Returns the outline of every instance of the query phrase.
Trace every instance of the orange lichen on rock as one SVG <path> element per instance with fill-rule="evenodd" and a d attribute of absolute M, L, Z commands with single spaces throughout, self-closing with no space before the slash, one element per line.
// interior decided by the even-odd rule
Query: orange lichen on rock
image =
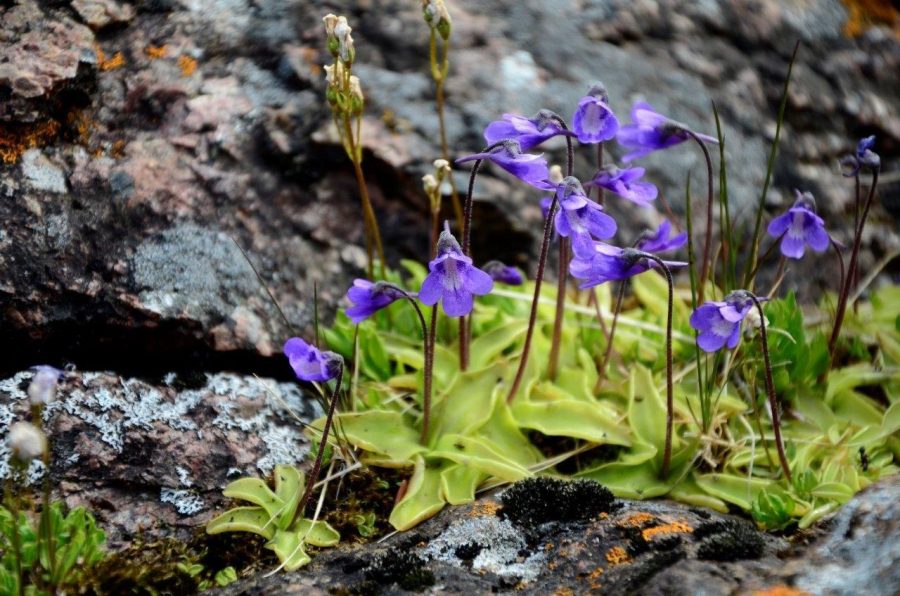
<path fill-rule="evenodd" d="M 655 536 L 665 534 L 693 533 L 693 528 L 685 522 L 671 522 L 673 523 L 664 524 L 648 528 L 642 531 L 642 536 L 645 541 L 650 541 Z"/>
<path fill-rule="evenodd" d="M 197 61 L 190 57 L 186 55 L 181 55 L 178 59 L 177 64 L 181 70 L 184 77 L 188 77 L 192 75 L 195 71 L 197 67 Z"/>
<path fill-rule="evenodd" d="M 125 65 L 125 59 L 122 52 L 116 52 L 111 58 L 107 59 L 102 49 L 99 44 L 95 44 L 95 51 L 97 59 L 98 67 L 101 71 L 110 71 L 120 68 Z"/>
<path fill-rule="evenodd" d="M 653 522 L 656 518 L 651 514 L 644 512 L 638 512 L 630 515 L 616 524 L 622 527 L 633 527 L 635 528 L 640 527 L 650 522 Z"/>
<path fill-rule="evenodd" d="M 78 110 L 73 110 L 67 114 L 66 121 L 70 130 L 74 131 L 79 141 L 83 144 L 87 144 L 90 139 L 90 133 L 94 126 L 88 115 L 84 111 Z"/>
<path fill-rule="evenodd" d="M 624 548 L 617 546 L 607 551 L 605 558 L 612 565 L 618 565 L 631 562 L 631 557 Z"/>
<path fill-rule="evenodd" d="M 554 596 L 573 596 L 574 592 L 571 588 L 565 587 L 560 587 L 553 592 Z"/>
<path fill-rule="evenodd" d="M 491 501 L 486 501 L 475 504 L 469 514 L 471 517 L 494 516 L 501 509 L 501 505 L 499 503 Z"/>
<path fill-rule="evenodd" d="M 601 589 L 602 585 L 599 580 L 602 575 L 604 571 L 602 567 L 598 567 L 591 572 L 591 573 L 587 575 L 586 580 L 589 582 L 591 590 L 595 592 L 599 591 Z"/>
<path fill-rule="evenodd" d="M 7 164 L 16 163 L 23 153 L 29 149 L 46 145 L 58 135 L 60 130 L 60 125 L 58 121 L 51 119 L 30 125 L 21 125 L 0 123 L 0 159 Z"/>
<path fill-rule="evenodd" d="M 848 11 L 848 17 L 843 30 L 845 36 L 856 37 L 862 34 L 870 27 L 880 25 L 885 25 L 891 28 L 896 36 L 900 36 L 900 11 L 890 2 L 886 0 L 842 0 Z"/>
<path fill-rule="evenodd" d="M 799 590 L 786 586 L 774 586 L 763 590 L 757 591 L 753 593 L 753 596 L 812 596 L 809 592 Z"/>
<path fill-rule="evenodd" d="M 145 48 L 145 53 L 149 59 L 157 59 L 164 58 L 168 51 L 168 45 L 155 46 L 151 44 Z"/>

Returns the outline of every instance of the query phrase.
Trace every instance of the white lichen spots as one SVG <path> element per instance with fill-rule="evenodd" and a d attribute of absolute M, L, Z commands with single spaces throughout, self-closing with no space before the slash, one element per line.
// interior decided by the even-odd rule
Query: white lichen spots
<path fill-rule="evenodd" d="M 180 466 L 176 466 L 176 472 L 178 476 L 180 484 L 185 487 L 189 487 L 193 486 L 193 482 L 190 477 L 190 472 L 186 469 Z"/>
<path fill-rule="evenodd" d="M 64 463 L 66 467 L 70 467 L 77 463 L 81 455 L 77 453 L 73 453 L 64 459 Z"/>
<path fill-rule="evenodd" d="M 547 556 L 542 550 L 525 557 L 519 553 L 529 551 L 525 537 L 511 522 L 492 516 L 480 516 L 460 520 L 453 523 L 434 539 L 420 553 L 426 559 L 443 561 L 465 569 L 469 564 L 456 556 L 456 551 L 460 547 L 476 543 L 482 549 L 471 562 L 472 571 L 480 573 L 491 572 L 503 578 L 527 582 L 536 579 L 547 564 Z"/>
<path fill-rule="evenodd" d="M 203 510 L 206 506 L 203 500 L 197 495 L 191 491 L 162 487 L 160 497 L 161 502 L 173 505 L 178 513 L 183 516 L 191 516 Z"/>
<path fill-rule="evenodd" d="M 268 449 L 268 453 L 257 461 L 257 468 L 265 474 L 269 474 L 277 464 L 294 464 L 302 460 L 309 450 L 309 444 L 299 445 L 300 436 L 294 429 L 287 427 L 269 427 L 261 431 L 259 435 Z"/>
<path fill-rule="evenodd" d="M 165 374 L 163 378 L 163 382 L 166 386 L 170 386 L 174 383 L 177 378 L 177 373 L 174 372 L 170 372 Z"/>
<path fill-rule="evenodd" d="M 235 467 L 232 467 L 228 469 L 226 473 L 226 477 L 242 476 L 244 475 L 243 471 L 239 468 Z"/>

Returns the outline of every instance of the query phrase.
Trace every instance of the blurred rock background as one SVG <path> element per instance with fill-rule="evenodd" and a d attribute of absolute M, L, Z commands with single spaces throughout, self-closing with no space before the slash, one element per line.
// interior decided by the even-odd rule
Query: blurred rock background
<path fill-rule="evenodd" d="M 251 374 L 291 380 L 279 346 L 292 331 L 283 323 L 234 242 L 246 250 L 298 333 L 311 330 L 315 286 L 326 321 L 353 277 L 361 274 L 365 260 L 358 193 L 350 164 L 337 142 L 324 96 L 324 13 L 345 14 L 354 30 L 360 79 L 368 101 L 364 126 L 365 171 L 391 260 L 427 255 L 426 204 L 420 181 L 440 152 L 427 53 L 428 33 L 418 1 L 214 0 L 0 0 L 0 379 L 1 418 L 12 421 L 30 374 L 18 372 L 37 363 L 77 366 L 54 422 L 65 437 L 56 447 L 54 474 L 66 480 L 62 493 L 110 512 L 100 516 L 117 538 L 144 528 L 143 521 L 164 518 L 168 524 L 221 503 L 220 488 L 234 473 L 250 473 L 283 444 L 298 458 L 306 448 L 285 411 L 263 404 L 267 391 Z M 876 134 L 885 174 L 864 240 L 861 271 L 898 246 L 900 123 L 900 17 L 891 2 L 871 0 L 602 0 L 449 0 L 454 21 L 447 115 L 453 157 L 479 150 L 483 126 L 504 112 L 533 113 L 544 106 L 567 116 L 592 82 L 604 81 L 621 121 L 639 98 L 702 132 L 715 134 L 711 103 L 715 100 L 725 125 L 732 211 L 746 224 L 758 199 L 788 60 L 795 41 L 801 41 L 768 209 L 774 213 L 791 203 L 793 187 L 811 190 L 837 239 L 850 238 L 852 182 L 840 177 L 837 161 L 863 136 Z M 478 182 L 474 250 L 479 259 L 498 258 L 529 269 L 540 231 L 539 195 L 489 167 Z M 697 149 L 685 144 L 642 161 L 677 215 L 683 215 L 686 172 L 692 171 L 696 198 L 702 198 L 706 171 Z M 786 283 L 811 298 L 835 284 L 833 256 L 803 260 Z M 248 445 L 224 422 L 200 437 L 183 474 L 177 465 L 197 431 L 230 414 L 230 400 L 255 435 L 277 438 Z M 626 242 L 661 214 L 608 201 Z M 589 177 L 591 155 L 581 151 L 577 172 Z M 139 416 L 131 410 L 149 397 L 154 416 Z M 114 512 L 135 511 L 135 498 L 151 508 L 123 520 Z M 183 498 L 198 498 L 204 508 L 183 514 Z M 550 145 L 553 160 L 562 160 L 561 145 Z M 462 188 L 469 168 L 456 173 Z M 287 400 L 303 400 L 282 386 Z"/>

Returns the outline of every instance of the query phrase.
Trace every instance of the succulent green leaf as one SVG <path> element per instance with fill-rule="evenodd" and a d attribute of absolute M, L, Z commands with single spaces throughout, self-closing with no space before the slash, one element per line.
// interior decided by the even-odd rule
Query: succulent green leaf
<path fill-rule="evenodd" d="M 283 511 L 285 503 L 259 478 L 249 477 L 245 477 L 234 481 L 227 485 L 223 492 L 224 496 L 231 498 L 243 500 L 252 503 L 265 509 L 270 518 L 277 518 L 279 514 Z"/>
<path fill-rule="evenodd" d="M 532 475 L 527 469 L 503 455 L 485 439 L 458 435 L 443 435 L 429 455 L 435 457 L 441 457 L 511 482 L 517 481 Z"/>
<path fill-rule="evenodd" d="M 336 419 L 344 436 L 354 445 L 362 449 L 382 455 L 395 462 L 411 462 L 416 455 L 425 451 L 425 447 L 420 444 L 418 432 L 407 423 L 405 417 L 399 412 L 380 410 L 368 410 L 370 411 L 344 413 L 337 415 Z"/>
<path fill-rule="evenodd" d="M 451 464 L 437 460 L 430 460 L 426 466 L 426 460 L 422 456 L 416 455 L 413 475 L 409 479 L 406 493 L 399 503 L 392 510 L 389 521 L 394 528 L 401 531 L 409 529 L 439 512 L 446 504 L 442 491 L 441 480 L 441 473 Z"/>
<path fill-rule="evenodd" d="M 207 534 L 216 534 L 230 532 L 251 532 L 270 539 L 274 536 L 276 528 L 274 524 L 270 523 L 271 517 L 263 507 L 238 507 L 229 510 L 208 522 L 206 529 Z"/>
<path fill-rule="evenodd" d="M 303 542 L 320 547 L 329 547 L 338 544 L 340 539 L 340 535 L 331 525 L 324 521 L 320 520 L 313 521 L 304 517 L 298 521 L 296 525 L 291 531 L 294 532 L 302 538 Z"/>
<path fill-rule="evenodd" d="M 429 442 L 433 442 L 434 437 L 450 434 L 468 434 L 485 424 L 490 417 L 492 409 L 491 397 L 503 373 L 503 367 L 499 364 L 478 370 L 470 370 L 457 376 L 453 383 L 435 404 Z"/>
<path fill-rule="evenodd" d="M 854 494 L 854 490 L 845 484 L 834 482 L 825 482 L 815 487 L 810 493 L 816 497 L 832 500 L 842 504 L 850 500 Z"/>
<path fill-rule="evenodd" d="M 276 465 L 274 471 L 275 494 L 284 504 L 277 518 L 277 524 L 280 529 L 285 529 L 292 519 L 294 515 L 305 487 L 304 477 L 296 467 L 288 465 Z"/>
<path fill-rule="evenodd" d="M 751 509 L 751 505 L 761 492 L 772 485 L 771 481 L 721 473 L 711 473 L 709 474 L 694 474 L 695 481 L 699 487 L 707 493 L 722 500 L 747 510 Z"/>
<path fill-rule="evenodd" d="M 653 464 L 649 462 L 639 465 L 624 464 L 620 462 L 604 464 L 590 470 L 578 473 L 579 477 L 595 480 L 608 488 L 618 497 L 622 498 L 643 499 L 657 497 L 667 494 L 673 486 L 676 478 L 673 474 L 667 482 L 660 479 L 658 472 Z"/>
<path fill-rule="evenodd" d="M 511 349 L 520 337 L 524 336 L 527 326 L 525 321 L 515 320 L 500 327 L 496 328 L 473 340 L 470 346 L 470 369 L 484 368 L 492 363 L 505 351 Z"/>
<path fill-rule="evenodd" d="M 488 475 L 475 468 L 456 464 L 445 469 L 441 475 L 441 485 L 443 497 L 450 505 L 458 505 L 474 501 L 476 488 Z"/>
<path fill-rule="evenodd" d="M 604 413 L 604 408 L 578 400 L 570 399 L 561 399 L 550 401 L 515 401 L 512 405 L 512 415 L 520 427 L 541 432 L 546 435 L 557 436 L 567 436 L 579 438 L 600 444 L 610 444 L 628 446 L 631 442 L 626 430 L 620 422 Z"/>
<path fill-rule="evenodd" d="M 275 552 L 285 571 L 290 572 L 306 565 L 312 560 L 304 549 L 304 544 L 297 532 L 289 531 L 284 531 L 278 530 L 275 535 L 266 545 L 267 548 Z"/>

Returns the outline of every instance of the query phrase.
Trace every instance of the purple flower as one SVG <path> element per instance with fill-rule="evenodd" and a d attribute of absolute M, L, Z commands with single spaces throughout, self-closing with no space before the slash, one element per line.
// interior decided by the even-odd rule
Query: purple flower
<path fill-rule="evenodd" d="M 472 265 L 472 259 L 464 255 L 457 241 L 449 230 L 449 224 L 445 221 L 445 228 L 438 241 L 436 258 L 429 263 L 429 272 L 424 281 L 418 296 L 423 304 L 431 306 L 442 300 L 445 313 L 451 317 L 465 316 L 473 310 L 473 295 L 486 295 L 493 289 L 493 281 L 490 275 Z"/>
<path fill-rule="evenodd" d="M 710 301 L 703 304 L 694 311 L 690 318 L 690 326 L 699 332 L 697 339 L 699 347 L 707 352 L 714 352 L 727 345 L 730 350 L 737 346 L 740 336 L 740 324 L 754 305 L 751 295 L 745 290 L 737 290 L 726 296 L 724 301 Z"/>
<path fill-rule="evenodd" d="M 615 137 L 619 127 L 618 119 L 609 107 L 609 100 L 605 88 L 601 83 L 591 87 L 586 96 L 581 98 L 572 117 L 573 129 L 579 141 L 586 144 L 594 144 L 609 140 Z"/>
<path fill-rule="evenodd" d="M 396 288 L 384 282 L 378 282 L 374 283 L 365 279 L 355 279 L 352 286 L 348 290 L 346 296 L 354 304 L 344 311 L 354 324 L 358 324 L 379 310 L 391 304 L 398 299 L 403 298 L 403 294 Z"/>
<path fill-rule="evenodd" d="M 635 102 L 631 112 L 632 123 L 622 126 L 619 130 L 617 136 L 618 142 L 625 147 L 633 150 L 622 157 L 622 161 L 627 162 L 644 156 L 654 151 L 667 148 L 689 140 L 688 127 L 654 111 L 650 104 L 643 102 Z M 717 139 L 706 135 L 696 134 L 703 141 L 718 144 Z"/>
<path fill-rule="evenodd" d="M 554 188 L 553 184 L 549 182 L 549 171 L 547 161 L 540 155 L 522 153 L 519 143 L 514 140 L 506 140 L 500 142 L 497 146 L 487 151 L 470 155 L 457 159 L 456 164 L 481 159 L 490 160 L 524 182 L 541 189 L 550 190 Z"/>
<path fill-rule="evenodd" d="M 556 115 L 548 110 L 541 110 L 534 117 L 530 118 L 507 113 L 502 115 L 502 120 L 491 122 L 484 131 L 484 137 L 489 146 L 505 140 L 514 140 L 518 142 L 521 151 L 526 151 L 555 136 L 567 134 L 556 119 Z"/>
<path fill-rule="evenodd" d="M 283 351 L 296 375 L 302 381 L 328 381 L 338 375 L 342 360 L 338 354 L 328 351 L 322 351 L 307 343 L 301 338 L 295 337 L 287 340 L 283 347 Z"/>
<path fill-rule="evenodd" d="M 862 139 L 858 142 L 855 154 L 847 155 L 840 160 L 840 164 L 842 168 L 842 175 L 845 177 L 852 177 L 858 174 L 859 170 L 864 166 L 872 170 L 880 168 L 880 156 L 872 150 L 875 144 L 876 139 L 875 134 Z"/>
<path fill-rule="evenodd" d="M 27 391 L 29 400 L 32 405 L 45 405 L 51 402 L 55 399 L 58 384 L 64 373 L 60 370 L 48 365 L 39 365 L 31 367 L 35 372 Z"/>
<path fill-rule="evenodd" d="M 875 135 L 871 135 L 860 140 L 857 145 L 856 156 L 861 160 L 865 157 L 866 152 L 870 151 L 874 147 L 876 138 Z"/>
<path fill-rule="evenodd" d="M 610 238 L 616 233 L 617 227 L 615 220 L 603 212 L 601 206 L 587 197 L 580 182 L 575 177 L 566 177 L 556 190 L 560 209 L 555 218 L 555 228 L 558 234 L 563 237 L 570 237 L 574 254 L 579 257 L 588 258 L 594 253 L 593 238 L 602 239 Z"/>
<path fill-rule="evenodd" d="M 610 281 L 621 281 L 645 272 L 658 265 L 653 261 L 648 259 L 643 251 L 629 248 L 624 249 L 596 241 L 594 245 L 594 253 L 588 258 L 575 257 L 570 264 L 570 271 L 574 278 L 585 280 L 580 286 L 583 290 Z M 663 261 L 669 268 L 685 266 L 686 262 Z"/>
<path fill-rule="evenodd" d="M 771 221 L 767 230 L 769 235 L 782 238 L 780 246 L 781 253 L 786 257 L 798 260 L 804 256 L 806 244 L 816 252 L 824 252 L 828 247 L 830 241 L 827 233 L 824 228 L 824 221 L 816 214 L 814 197 L 808 192 L 795 191 L 797 198 L 793 206 L 784 213 Z"/>
<path fill-rule="evenodd" d="M 648 230 L 643 234 L 636 247 L 636 248 L 645 252 L 658 253 L 676 250 L 687 244 L 687 233 L 683 232 L 671 237 L 671 225 L 668 220 L 664 220 L 655 232 Z"/>
<path fill-rule="evenodd" d="M 645 168 L 640 167 L 620 169 L 614 165 L 610 165 L 603 168 L 588 185 L 601 187 L 641 206 L 648 207 L 653 200 L 658 196 L 658 188 L 650 182 L 638 181 L 645 174 Z"/>
<path fill-rule="evenodd" d="M 523 277 L 520 271 L 514 267 L 506 265 L 499 261 L 494 260 L 484 264 L 483 269 L 494 281 L 508 285 L 518 286 L 523 284 Z"/>

